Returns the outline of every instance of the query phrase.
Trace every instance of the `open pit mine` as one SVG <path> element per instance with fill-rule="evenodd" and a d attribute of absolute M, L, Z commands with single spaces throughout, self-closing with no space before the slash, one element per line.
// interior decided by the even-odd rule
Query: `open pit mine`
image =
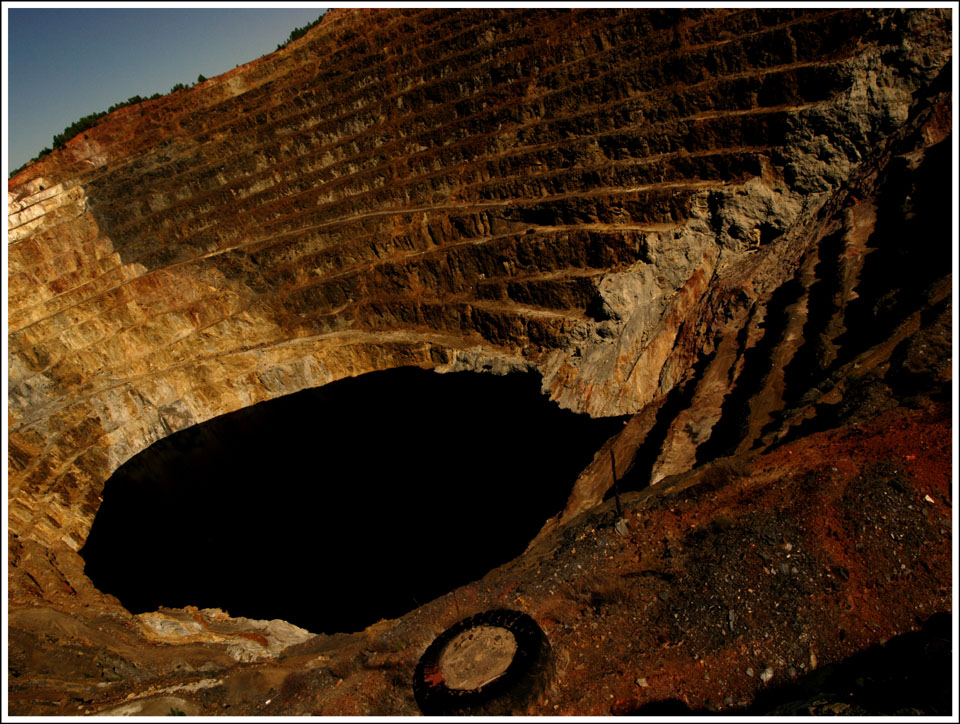
<path fill-rule="evenodd" d="M 338 9 L 284 48 L 187 89 L 118 109 L 8 180 L 8 708 L 13 715 L 819 714 L 951 714 L 952 466 L 951 10 L 938 9 Z"/>

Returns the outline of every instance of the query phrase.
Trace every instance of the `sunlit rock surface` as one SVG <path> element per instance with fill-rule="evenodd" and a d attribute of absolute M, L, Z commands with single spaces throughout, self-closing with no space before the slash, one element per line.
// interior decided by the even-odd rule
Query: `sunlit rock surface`
<path fill-rule="evenodd" d="M 919 626 L 928 615 L 949 609 L 951 509 L 948 406 L 951 363 L 950 12 L 942 10 L 409 10 L 339 10 L 289 46 L 188 90 L 122 109 L 12 178 L 8 184 L 10 712 L 28 715 L 105 711 L 164 696 L 194 713 L 415 713 L 409 682 L 418 654 L 458 615 L 509 604 L 540 620 L 558 657 L 556 681 L 529 713 L 628 713 L 667 699 L 716 710 L 747 706 L 761 689 Z M 155 441 L 212 417 L 337 379 L 400 366 L 499 373 L 537 369 L 547 395 L 564 407 L 596 416 L 633 415 L 580 475 L 563 513 L 548 523 L 527 554 L 468 589 L 356 635 L 304 640 L 291 627 L 180 611 L 132 616 L 84 576 L 81 549 L 112 471 Z M 608 534 L 611 449 L 623 495 L 628 535 Z M 715 460 L 734 455 L 734 469 L 701 484 Z M 787 543 L 804 551 L 800 566 L 781 561 Z M 645 667 L 665 656 L 662 676 Z"/>

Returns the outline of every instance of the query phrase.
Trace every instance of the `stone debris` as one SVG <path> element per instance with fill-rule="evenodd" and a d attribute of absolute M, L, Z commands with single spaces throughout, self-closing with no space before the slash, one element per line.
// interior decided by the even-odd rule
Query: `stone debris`
<path fill-rule="evenodd" d="M 218 609 L 204 609 L 198 612 L 194 609 L 181 611 L 172 610 L 140 614 L 136 617 L 140 622 L 148 638 L 170 644 L 180 644 L 211 643 L 224 644 L 232 657 L 239 661 L 252 661 L 276 657 L 286 648 L 303 642 L 313 637 L 312 633 L 281 620 L 261 621 L 239 617 L 234 619 Z"/>

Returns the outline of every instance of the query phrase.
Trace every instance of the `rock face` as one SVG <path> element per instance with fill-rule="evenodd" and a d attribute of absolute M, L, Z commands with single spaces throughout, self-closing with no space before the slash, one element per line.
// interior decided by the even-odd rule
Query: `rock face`
<path fill-rule="evenodd" d="M 736 475 L 729 489 L 742 496 L 758 485 L 771 511 L 781 490 L 793 526 L 818 513 L 788 480 L 816 475 L 826 507 L 849 522 L 831 554 L 826 543 L 809 540 L 817 566 L 863 542 L 854 502 L 874 499 L 854 483 L 865 460 L 861 451 L 844 448 L 851 465 L 828 475 L 811 461 L 794 472 L 782 453 L 813 435 L 886 416 L 925 428 L 928 442 L 947 427 L 951 364 L 950 15 L 944 10 L 411 10 L 339 10 L 287 48 L 182 92 L 119 110 L 9 181 L 9 542 L 12 713 L 111 710 L 154 693 L 189 699 L 191 713 L 262 712 L 242 691 L 283 691 L 271 713 L 369 713 L 380 683 L 384 713 L 416 711 L 402 683 L 415 653 L 362 648 L 389 639 L 379 628 L 343 641 L 306 642 L 289 624 L 246 626 L 211 612 L 164 612 L 135 618 L 86 579 L 79 555 L 110 474 L 139 451 L 177 430 L 258 402 L 368 371 L 404 366 L 499 373 L 534 368 L 557 404 L 595 416 L 634 416 L 581 475 L 565 509 L 517 564 L 519 579 L 538 591 L 527 612 L 545 616 L 552 594 L 534 586 L 536 550 L 573 562 L 564 545 L 574 527 L 602 515 L 613 450 L 624 490 L 662 482 L 627 500 L 627 520 L 643 517 L 646 501 L 702 479 L 706 464 L 726 456 L 781 456 L 777 471 Z M 898 593 L 909 588 L 916 617 L 948 609 L 949 553 L 949 454 L 901 450 L 895 498 L 925 519 L 903 524 L 902 534 L 925 536 L 926 578 L 888 577 L 870 602 L 897 610 L 846 624 L 852 635 L 827 647 L 834 660 L 916 624 Z M 614 671 L 591 659 L 559 676 L 536 713 L 630 711 L 659 696 L 730 707 L 701 681 L 703 656 L 736 659 L 736 621 L 750 621 L 731 604 L 727 644 L 704 632 L 697 658 L 677 664 L 659 691 L 623 689 L 639 675 L 623 657 Z M 788 609 L 810 646 L 769 649 L 769 655 L 792 666 L 830 636 L 849 606 L 894 553 L 879 547 L 857 577 L 823 578 L 813 564 L 803 594 L 825 606 L 819 627 L 803 628 L 804 610 Z M 695 552 L 721 543 L 746 556 L 730 530 L 704 521 L 719 514 L 709 492 L 687 504 L 704 531 L 698 540 L 678 528 L 664 538 Z M 665 571 L 660 609 L 691 616 L 697 592 L 680 571 Z M 513 590 L 495 571 L 477 607 Z M 768 662 L 736 687 L 745 702 L 754 697 Z M 569 662 L 575 637 L 563 625 L 552 644 Z M 428 642 L 424 628 L 400 641 L 422 652 Z M 288 664 L 258 665 L 255 646 Z M 411 613 L 389 635 L 426 621 Z M 661 510 L 657 524 L 671 530 L 677 521 Z M 207 685 L 239 660 L 247 667 Z M 771 606 L 797 591 L 770 592 Z M 615 575 L 595 559 L 596 575 Z"/>

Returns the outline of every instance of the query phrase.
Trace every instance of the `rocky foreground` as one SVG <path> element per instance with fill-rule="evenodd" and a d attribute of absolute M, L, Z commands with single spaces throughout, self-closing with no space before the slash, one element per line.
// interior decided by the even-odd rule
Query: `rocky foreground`
<path fill-rule="evenodd" d="M 413 667 L 432 639 L 460 618 L 494 607 L 529 613 L 550 640 L 547 687 L 515 705 L 516 713 L 575 714 L 686 712 L 947 714 L 936 684 L 920 702 L 863 694 L 897 687 L 863 677 L 858 698 L 824 690 L 829 672 L 860 652 L 878 656 L 919 630 L 929 634 L 923 659 L 942 660 L 942 616 L 950 611 L 952 516 L 950 430 L 952 319 L 950 12 L 943 10 L 338 10 L 286 48 L 181 92 L 121 109 L 9 180 L 9 277 L 9 711 L 13 714 L 414 714 Z M 341 378 L 402 366 L 495 373 L 534 369 L 558 405 L 595 416 L 632 416 L 580 476 L 565 505 L 519 558 L 450 594 L 358 633 L 315 635 L 282 621 L 256 621 L 188 608 L 133 615 L 87 579 L 80 554 L 112 472 L 157 440 L 218 415 Z M 621 513 L 611 499 L 610 451 L 617 459 Z"/>

